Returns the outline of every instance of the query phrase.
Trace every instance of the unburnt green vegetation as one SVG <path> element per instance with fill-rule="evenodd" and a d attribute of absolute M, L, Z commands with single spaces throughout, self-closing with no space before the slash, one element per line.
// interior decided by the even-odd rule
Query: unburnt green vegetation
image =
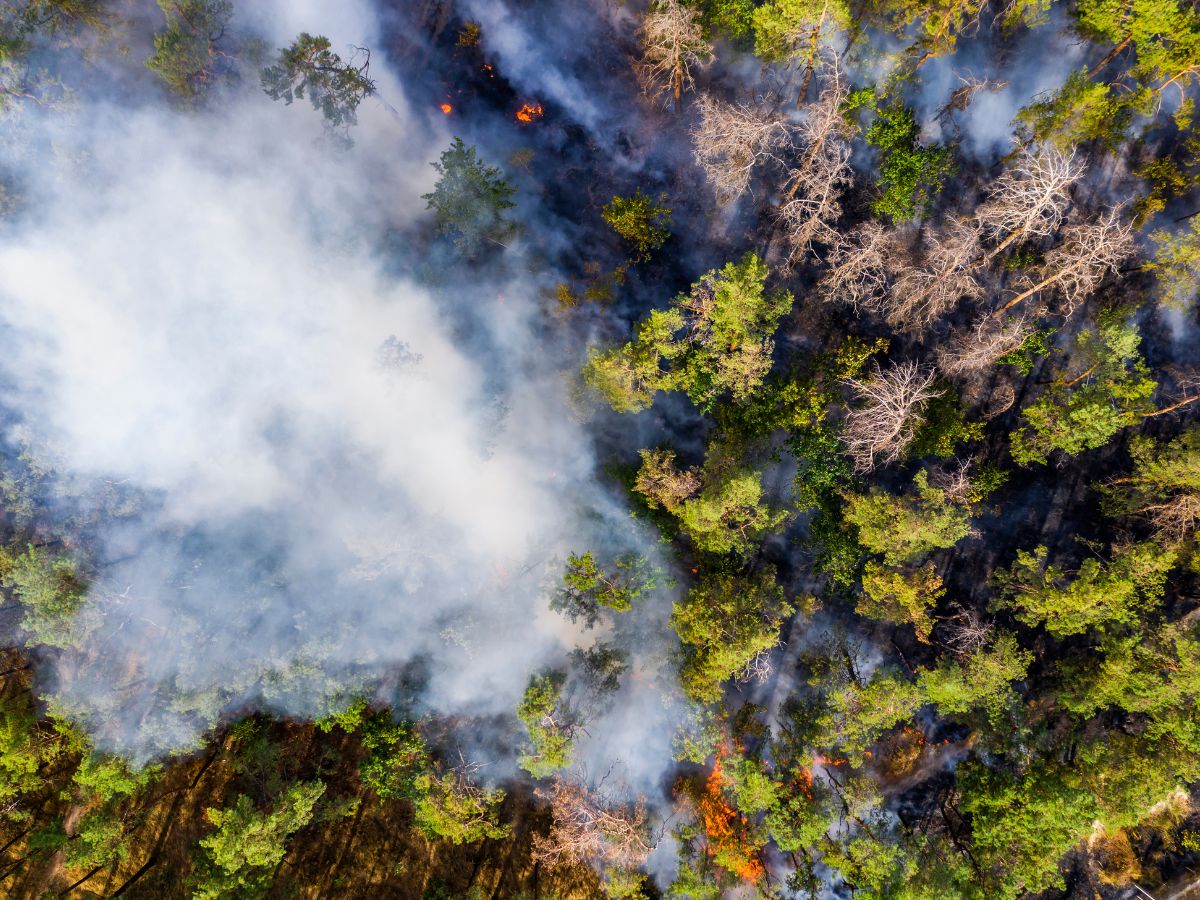
<path fill-rule="evenodd" d="M 0 112 L 17 146 L 43 116 L 69 132 L 82 104 L 101 104 L 93 80 L 182 116 L 217 116 L 238 97 L 316 117 L 304 138 L 374 173 L 388 153 L 352 140 L 369 117 L 437 135 L 440 151 L 403 179 L 414 225 L 403 233 L 366 208 L 355 240 L 385 247 L 379 276 L 404 270 L 427 289 L 497 280 L 495 318 L 535 335 L 556 372 L 517 398 L 528 407 L 561 390 L 597 458 L 597 487 L 636 537 L 544 554 L 517 574 L 495 564 L 495 591 L 537 590 L 539 616 L 514 628 L 565 634 L 562 654 L 500 661 L 525 687 L 501 710 L 433 698 L 423 655 L 384 673 L 349 665 L 336 685 L 303 654 L 233 701 L 181 680 L 151 703 L 208 719 L 200 739 L 103 740 L 94 723 L 127 711 L 65 702 L 52 674 L 117 652 L 96 634 L 127 598 L 104 575 L 123 546 L 104 524 L 131 521 L 158 495 L 109 480 L 101 503 L 76 504 L 72 476 L 6 429 L 0 487 L 0 588 L 7 645 L 0 654 L 0 891 L 11 897 L 670 897 L 980 898 L 1173 896 L 1200 861 L 1200 326 L 1200 146 L 1192 128 L 1200 68 L 1200 12 L 1179 0 L 813 2 L 809 0 L 653 0 L 620 8 L 578 3 L 580 45 L 605 58 L 604 82 L 581 62 L 576 110 L 562 70 L 538 82 L 462 3 L 420 4 L 385 17 L 377 54 L 308 32 L 272 49 L 232 0 L 18 0 L 0 9 Z M 491 346 L 503 377 L 470 385 L 485 458 L 523 361 Z M 24 168 L 0 158 L 0 224 L 15 231 L 37 216 Z M 1020 95 L 1026 48 L 1069 48 L 1075 60 L 1044 93 Z M 401 403 L 421 354 L 386 333 L 376 359 Z M 675 729 L 632 751 L 619 740 L 647 708 L 621 708 L 645 690 Z M 469 607 L 492 599 L 463 596 L 435 640 L 487 655 Z M 989 146 L 975 104 L 1006 89 L 1017 110 L 1003 146 Z M 241 600 L 248 624 L 289 588 L 264 565 L 258 593 Z M 336 492 L 346 450 L 328 443 L 328 483 L 304 487 Z M 963 46 L 996 65 L 986 78 L 956 67 Z M 538 4 L 513 1 L 510 20 L 538 25 Z M 628 785 L 611 746 L 638 753 Z M 325 186 L 337 203 L 364 202 L 337 181 Z M 446 309 L 447 331 L 468 341 L 470 327 Z M 537 474 L 553 484 L 592 476 L 576 471 Z M 926 77 L 938 58 L 956 81 Z"/>

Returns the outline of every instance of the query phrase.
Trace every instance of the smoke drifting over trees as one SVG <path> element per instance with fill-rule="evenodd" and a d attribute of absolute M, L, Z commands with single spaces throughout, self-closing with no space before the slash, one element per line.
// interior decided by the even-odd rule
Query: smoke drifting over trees
<path fill-rule="evenodd" d="M 1196 527 L 1200 522 L 1200 354 L 1196 353 L 1200 160 L 1192 119 L 1200 60 L 1200 17 L 1186 4 L 854 4 L 800 0 L 470 0 L 309 2 L 22 0 L 0 7 L 0 697 L 0 888 L 8 896 L 246 897 L 980 898 L 1169 895 L 1195 866 L 1200 839 Z"/>

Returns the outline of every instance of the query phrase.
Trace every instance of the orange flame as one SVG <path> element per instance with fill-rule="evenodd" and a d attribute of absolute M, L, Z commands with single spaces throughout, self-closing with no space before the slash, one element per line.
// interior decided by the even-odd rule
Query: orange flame
<path fill-rule="evenodd" d="M 814 754 L 813 759 L 813 766 L 839 766 L 847 764 L 848 760 L 845 758 L 834 759 L 825 757 L 819 754 Z"/>
<path fill-rule="evenodd" d="M 445 115 L 450 115 L 453 110 L 452 104 L 444 102 L 440 106 L 441 112 Z"/>
<path fill-rule="evenodd" d="M 543 108 L 541 104 L 536 101 L 531 103 L 525 103 L 516 113 L 517 120 L 523 123 L 531 123 L 541 118 L 543 114 Z"/>
<path fill-rule="evenodd" d="M 799 776 L 797 780 L 796 785 L 800 792 L 810 801 L 814 799 L 812 787 L 813 785 L 813 773 L 809 768 L 801 766 Z"/>
<path fill-rule="evenodd" d="M 753 848 L 744 845 L 744 827 L 747 823 L 745 818 L 728 804 L 724 796 L 725 780 L 722 768 L 722 758 L 728 751 L 724 747 L 718 750 L 712 770 L 705 783 L 705 787 L 698 804 L 709 846 L 708 851 L 711 856 L 721 856 L 720 864 L 748 882 L 757 882 L 764 873 L 764 868 Z"/>

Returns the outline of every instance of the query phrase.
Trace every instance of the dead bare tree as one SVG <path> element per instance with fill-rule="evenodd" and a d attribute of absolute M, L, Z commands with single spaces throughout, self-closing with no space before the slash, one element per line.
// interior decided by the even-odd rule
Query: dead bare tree
<path fill-rule="evenodd" d="M 761 684 L 767 683 L 773 671 L 773 666 L 771 658 L 771 653 L 769 649 L 760 651 L 748 660 L 743 668 L 736 676 L 738 683 L 744 684 L 754 682 Z"/>
<path fill-rule="evenodd" d="M 999 319 L 985 315 L 972 326 L 953 332 L 948 340 L 937 349 L 939 370 L 952 377 L 964 378 L 986 369 L 1003 356 L 1018 349 L 1034 330 L 1034 324 L 1027 314 L 1021 314 Z"/>
<path fill-rule="evenodd" d="M 1018 239 L 1050 236 L 1060 227 L 1070 201 L 1070 189 L 1085 173 L 1086 165 L 1073 151 L 1068 154 L 1048 145 L 1038 153 L 1022 155 L 1014 166 L 1005 171 L 994 183 L 987 199 L 976 212 L 976 219 L 994 240 L 1001 241 L 987 254 L 987 259 L 993 258 Z"/>
<path fill-rule="evenodd" d="M 977 93 L 981 91 L 997 92 L 1007 87 L 1008 82 L 989 79 L 982 79 L 970 76 L 960 76 L 961 86 L 951 93 L 949 100 L 939 110 L 936 116 L 937 120 L 948 124 L 955 129 L 956 133 L 962 133 L 954 117 L 954 113 L 964 111 L 969 107 Z"/>
<path fill-rule="evenodd" d="M 705 38 L 698 11 L 675 0 L 659 0 L 648 8 L 641 30 L 643 58 L 637 69 L 645 91 L 650 96 L 672 95 L 676 110 L 680 105 L 683 90 L 695 87 L 691 67 L 705 64 L 713 58 L 713 47 Z"/>
<path fill-rule="evenodd" d="M 1004 382 L 995 391 L 982 415 L 984 421 L 989 421 L 1008 411 L 1016 402 L 1016 391 L 1011 382 Z"/>
<path fill-rule="evenodd" d="M 538 796 L 549 801 L 553 823 L 548 834 L 535 836 L 533 840 L 533 859 L 550 867 L 573 863 L 634 868 L 642 864 L 656 845 L 648 825 L 644 797 L 633 801 L 623 800 L 621 790 L 604 788 L 603 779 L 596 789 L 589 789 L 581 778 L 555 776 L 549 790 L 537 790 Z"/>
<path fill-rule="evenodd" d="M 1145 505 L 1137 513 L 1146 518 L 1160 536 L 1172 543 L 1180 543 L 1200 527 L 1200 494 L 1181 492 L 1164 501 Z"/>
<path fill-rule="evenodd" d="M 934 468 L 929 474 L 929 484 L 942 491 L 948 500 L 963 505 L 970 505 L 974 503 L 975 489 L 970 475 L 974 462 L 971 458 L 964 461 L 960 460 Z"/>
<path fill-rule="evenodd" d="M 744 104 L 730 104 L 706 94 L 700 94 L 698 100 L 699 120 L 692 130 L 695 160 L 704 170 L 722 202 L 735 199 L 747 190 L 754 167 L 769 161 L 783 164 L 783 155 L 793 140 L 792 128 L 778 115 L 758 110 Z"/>
<path fill-rule="evenodd" d="M 927 231 L 923 265 L 919 267 L 905 267 L 895 279 L 892 290 L 881 299 L 882 310 L 889 324 L 898 329 L 915 332 L 925 329 L 964 297 L 974 299 L 982 293 L 982 285 L 976 276 L 982 231 L 972 220 L 954 216 L 943 229 Z"/>
<path fill-rule="evenodd" d="M 1097 288 L 1107 275 L 1118 271 L 1121 263 L 1132 255 L 1136 248 L 1132 224 L 1122 220 L 1121 207 L 1112 207 L 1092 222 L 1071 225 L 1065 229 L 1063 243 L 1049 253 L 1045 262 L 1037 271 L 1042 277 L 1031 287 L 1019 293 L 992 314 L 997 317 L 1025 300 L 1042 292 L 1054 292 L 1063 300 L 1068 315 Z"/>
<path fill-rule="evenodd" d="M 877 222 L 868 221 L 844 233 L 835 234 L 826 259 L 828 267 L 816 287 L 819 296 L 826 302 L 839 302 L 848 304 L 856 310 L 878 310 L 880 301 L 888 289 L 890 272 L 894 266 L 894 261 L 901 255 L 894 235 Z"/>
<path fill-rule="evenodd" d="M 857 471 L 870 472 L 879 464 L 887 464 L 897 460 L 914 437 L 929 401 L 943 393 L 934 386 L 936 373 L 913 362 L 905 362 L 885 371 L 877 366 L 871 376 L 865 380 L 852 379 L 846 382 L 854 389 L 859 405 L 850 408 L 843 427 L 842 439 Z"/>
<path fill-rule="evenodd" d="M 954 612 L 940 621 L 939 630 L 945 637 L 944 643 L 960 656 L 967 656 L 973 651 L 984 646 L 990 641 L 994 628 L 992 624 L 985 622 L 976 610 L 956 604 L 952 608 Z"/>
<path fill-rule="evenodd" d="M 831 245 L 838 237 L 832 225 L 842 214 L 841 199 L 844 189 L 852 182 L 853 174 L 849 161 L 851 128 L 842 110 L 847 92 L 835 59 L 830 68 L 831 75 L 817 101 L 806 108 L 804 117 L 798 128 L 798 137 L 803 149 L 797 165 L 788 172 L 785 183 L 787 188 L 784 199 L 775 212 L 788 245 L 784 263 L 789 267 L 809 252 L 814 241 Z"/>

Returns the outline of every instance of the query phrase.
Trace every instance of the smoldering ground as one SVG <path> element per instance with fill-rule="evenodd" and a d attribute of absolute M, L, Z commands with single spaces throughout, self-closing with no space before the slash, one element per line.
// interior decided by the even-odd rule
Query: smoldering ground
<path fill-rule="evenodd" d="M 444 124 L 407 106 L 404 84 L 375 55 L 371 72 L 385 101 L 363 105 L 349 150 L 323 137 L 320 117 L 306 103 L 274 104 L 250 83 L 203 111 L 180 111 L 144 95 L 76 111 L 68 122 L 30 112 L 24 123 L 58 154 L 20 165 L 26 211 L 0 241 L 0 311 L 4 324 L 4 402 L 13 420 L 9 441 L 54 466 L 73 496 L 58 498 L 57 516 L 94 521 L 86 554 L 90 588 L 70 647 L 44 654 L 40 677 L 57 704 L 88 727 L 98 746 L 140 759 L 191 747 L 221 718 L 257 708 L 310 717 L 325 713 L 359 693 L 395 702 L 388 674 L 417 659 L 426 673 L 419 708 L 472 717 L 510 716 L 531 673 L 592 640 L 546 609 L 546 593 L 568 551 L 645 549 L 615 497 L 598 481 L 589 440 L 568 409 L 561 354 L 543 346 L 539 277 L 529 274 L 518 241 L 488 271 L 464 271 L 429 243 L 424 194 L 438 177 L 429 164 L 451 140 Z M 669 759 L 662 675 L 636 662 L 609 729 L 596 722 L 582 741 L 581 757 L 629 761 L 629 778 L 650 784 Z M 373 18 L 368 4 L 282 5 L 283 14 L 257 7 L 252 24 L 280 46 L 302 29 L 369 45 Z M 661 598 L 637 623 L 642 645 L 667 641 Z"/>

